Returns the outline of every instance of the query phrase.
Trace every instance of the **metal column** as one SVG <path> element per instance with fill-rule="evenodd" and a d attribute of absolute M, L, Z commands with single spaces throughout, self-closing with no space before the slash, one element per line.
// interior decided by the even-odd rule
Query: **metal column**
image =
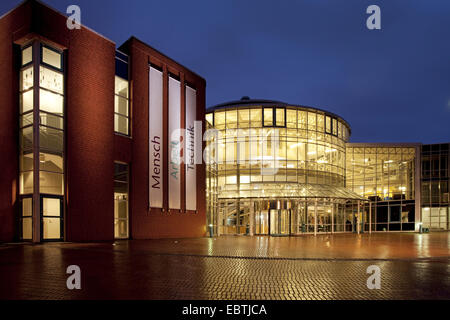
<path fill-rule="evenodd" d="M 252 236 L 254 235 L 255 227 L 255 202 L 252 200 L 250 200 L 250 235 Z"/>
<path fill-rule="evenodd" d="M 40 104 L 39 99 L 39 86 L 40 78 L 39 76 L 40 72 L 39 68 L 40 60 L 40 43 L 35 40 L 32 45 L 33 57 L 33 166 L 33 206 L 32 219 L 33 223 L 32 232 L 32 241 L 35 243 L 39 243 L 41 238 L 41 222 L 40 191 L 40 177 L 39 175 L 40 159 L 39 125 L 40 121 L 39 112 L 39 108 Z"/>
<path fill-rule="evenodd" d="M 317 199 L 315 199 L 315 203 L 314 214 L 315 215 L 314 222 L 314 236 L 318 235 L 317 234 Z"/>
<path fill-rule="evenodd" d="M 357 206 L 357 217 L 356 221 L 357 227 L 356 225 L 357 229 L 357 234 L 360 234 L 360 226 L 361 228 L 360 223 L 361 223 L 360 218 L 360 202 L 358 199 Z"/>
<path fill-rule="evenodd" d="M 334 221 L 335 207 L 335 203 L 332 203 L 331 216 L 331 232 L 333 235 L 334 231 Z"/>

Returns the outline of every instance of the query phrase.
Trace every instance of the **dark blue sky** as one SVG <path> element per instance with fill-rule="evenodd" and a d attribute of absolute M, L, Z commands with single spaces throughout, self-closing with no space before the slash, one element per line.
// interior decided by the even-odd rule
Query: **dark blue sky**
<path fill-rule="evenodd" d="M 48 4 L 62 12 L 71 4 L 78 4 L 82 11 L 82 23 L 116 42 L 118 46 L 134 35 L 207 79 L 207 106 L 241 98 L 244 94 L 254 98 L 271 99 L 322 108 L 340 115 L 350 123 L 353 132 L 351 142 L 415 142 L 434 143 L 450 141 L 450 1 L 396 0 L 383 1 L 347 0 L 338 1 L 300 0 L 203 0 L 181 1 L 162 0 L 158 1 L 130 0 L 126 1 L 96 0 L 44 0 Z M 374 3 L 381 7 L 382 30 L 369 31 L 366 27 L 366 7 Z M 9 0 L 0 2 L 0 11 L 5 12 L 20 2 Z"/>

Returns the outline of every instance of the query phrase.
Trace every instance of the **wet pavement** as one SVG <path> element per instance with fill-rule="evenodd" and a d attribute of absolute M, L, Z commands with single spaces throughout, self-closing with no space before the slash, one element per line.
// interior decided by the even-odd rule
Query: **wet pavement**
<path fill-rule="evenodd" d="M 0 244 L 0 299 L 296 299 L 450 299 L 450 233 L 415 234 L 411 233 L 359 235 L 349 234 L 293 237 L 257 237 L 233 236 L 213 238 L 120 241 L 113 243 L 49 243 L 40 245 L 22 244 Z M 81 290 L 69 290 L 66 286 L 66 268 L 70 265 L 78 265 L 81 269 Z M 381 271 L 381 289 L 368 289 L 366 283 L 370 275 L 366 273 L 367 266 L 377 265 Z"/>

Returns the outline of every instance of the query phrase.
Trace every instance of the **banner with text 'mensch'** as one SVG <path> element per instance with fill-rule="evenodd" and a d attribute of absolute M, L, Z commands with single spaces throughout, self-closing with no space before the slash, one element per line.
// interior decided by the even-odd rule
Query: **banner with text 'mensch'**
<path fill-rule="evenodd" d="M 163 73 L 155 68 L 150 67 L 149 76 L 149 203 L 150 207 L 159 208 L 163 208 L 163 147 L 164 143 L 163 138 Z"/>

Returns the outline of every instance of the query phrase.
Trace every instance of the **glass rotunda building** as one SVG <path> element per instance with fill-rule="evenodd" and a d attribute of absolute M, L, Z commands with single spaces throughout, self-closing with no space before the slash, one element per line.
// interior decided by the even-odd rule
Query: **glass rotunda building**
<path fill-rule="evenodd" d="M 206 135 L 207 173 L 207 212 L 210 233 L 216 235 L 237 234 L 281 236 L 314 233 L 352 232 L 358 230 L 363 221 L 364 202 L 368 200 L 345 187 L 346 144 L 351 133 L 351 128 L 345 120 L 337 115 L 320 109 L 267 100 L 256 100 L 244 96 L 241 100 L 233 101 L 208 108 L 206 115 L 206 125 L 208 130 Z"/>

